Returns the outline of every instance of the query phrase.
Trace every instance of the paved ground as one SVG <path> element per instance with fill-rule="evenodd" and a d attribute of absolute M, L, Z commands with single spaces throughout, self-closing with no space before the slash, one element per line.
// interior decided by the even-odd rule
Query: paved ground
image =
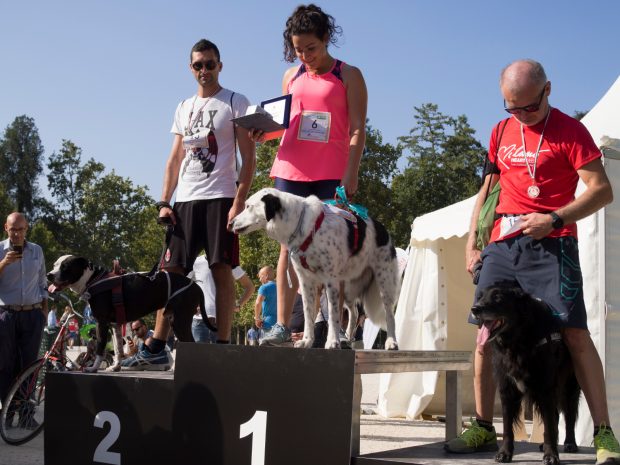
<path fill-rule="evenodd" d="M 354 465 L 408 464 L 435 465 L 459 464 L 466 465 L 495 463 L 491 454 L 463 455 L 450 455 L 443 452 L 442 443 L 444 436 L 444 424 L 438 421 L 413 421 L 402 419 L 386 419 L 372 413 L 376 404 L 378 389 L 378 375 L 363 375 L 364 391 L 362 398 L 362 411 L 368 413 L 361 416 L 361 453 L 364 457 L 354 460 Z M 0 465 L 28 465 L 43 464 L 43 451 L 44 433 L 28 443 L 20 446 L 11 446 L 0 440 Z M 520 443 L 513 461 L 522 465 L 540 465 L 542 457 L 535 444 Z M 583 454 L 561 454 L 562 463 L 572 465 L 594 463 L 594 454 L 592 449 L 586 448 Z M 501 432 L 501 425 L 498 420 L 496 426 Z"/>

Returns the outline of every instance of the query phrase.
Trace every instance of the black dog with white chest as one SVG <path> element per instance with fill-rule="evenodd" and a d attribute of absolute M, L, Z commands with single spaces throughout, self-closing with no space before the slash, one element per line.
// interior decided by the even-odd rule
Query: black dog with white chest
<path fill-rule="evenodd" d="M 566 427 L 565 452 L 577 452 L 574 429 L 577 416 L 580 391 L 569 352 L 560 334 L 557 319 L 546 304 L 532 297 L 519 288 L 504 286 L 495 286 L 485 290 L 472 309 L 473 315 L 490 330 L 487 342 L 493 344 L 493 367 L 501 398 L 504 434 L 504 441 L 495 458 L 496 462 L 511 462 L 514 451 L 514 435 L 513 426 L 518 423 L 523 399 L 540 413 L 544 424 L 543 465 L 556 465 L 560 463 L 558 451 L 558 421 L 560 412 L 564 414 Z"/>
<path fill-rule="evenodd" d="M 110 325 L 114 333 L 115 363 L 112 368 L 113 372 L 119 370 L 122 350 L 120 335 L 116 330 L 116 323 L 135 320 L 161 308 L 165 308 L 164 314 L 169 320 L 177 338 L 183 342 L 194 342 L 191 330 L 192 317 L 199 305 L 204 322 L 208 321 L 205 309 L 204 294 L 198 285 L 188 278 L 179 274 L 160 271 L 151 276 L 144 273 L 131 273 L 120 276 L 112 276 L 103 268 L 93 266 L 86 258 L 66 255 L 59 258 L 55 263 L 53 269 L 47 276 L 51 284 L 49 290 L 53 292 L 68 288 L 89 302 L 94 317 L 97 323 L 97 344 L 95 353 L 97 358 L 94 364 L 88 371 L 96 371 L 103 359 Z"/>

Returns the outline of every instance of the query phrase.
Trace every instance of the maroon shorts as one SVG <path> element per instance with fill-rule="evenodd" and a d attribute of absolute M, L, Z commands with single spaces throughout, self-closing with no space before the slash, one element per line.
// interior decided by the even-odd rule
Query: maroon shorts
<path fill-rule="evenodd" d="M 201 200 L 182 202 L 175 202 L 173 209 L 176 220 L 168 248 L 164 255 L 161 267 L 165 269 L 176 266 L 181 267 L 188 273 L 192 270 L 196 257 L 204 250 L 209 264 L 224 263 L 229 265 L 233 268 L 239 265 L 239 245 L 238 236 L 227 230 L 228 214 L 233 202 L 233 198 L 217 198 L 219 199 Z"/>

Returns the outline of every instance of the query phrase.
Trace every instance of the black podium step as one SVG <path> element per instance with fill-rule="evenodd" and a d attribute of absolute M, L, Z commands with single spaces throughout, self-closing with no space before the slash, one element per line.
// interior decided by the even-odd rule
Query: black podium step
<path fill-rule="evenodd" d="M 142 372 L 123 372 L 116 374 L 50 373 L 46 387 L 45 440 L 45 465 L 82 465 L 90 463 L 133 465 L 247 465 L 349 465 L 351 455 L 351 430 L 355 356 L 353 351 L 300 350 L 289 348 L 263 348 L 201 344 L 179 344 L 174 375 Z"/>

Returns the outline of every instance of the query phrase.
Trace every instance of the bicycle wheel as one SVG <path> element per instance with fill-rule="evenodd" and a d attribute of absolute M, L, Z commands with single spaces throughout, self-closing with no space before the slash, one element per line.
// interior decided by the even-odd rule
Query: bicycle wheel
<path fill-rule="evenodd" d="M 0 417 L 0 435 L 7 444 L 18 445 L 25 443 L 38 435 L 42 431 L 44 423 L 45 393 L 45 373 L 49 370 L 53 370 L 49 361 L 38 359 L 22 371 L 12 385 L 6 398 L 3 402 Z"/>

